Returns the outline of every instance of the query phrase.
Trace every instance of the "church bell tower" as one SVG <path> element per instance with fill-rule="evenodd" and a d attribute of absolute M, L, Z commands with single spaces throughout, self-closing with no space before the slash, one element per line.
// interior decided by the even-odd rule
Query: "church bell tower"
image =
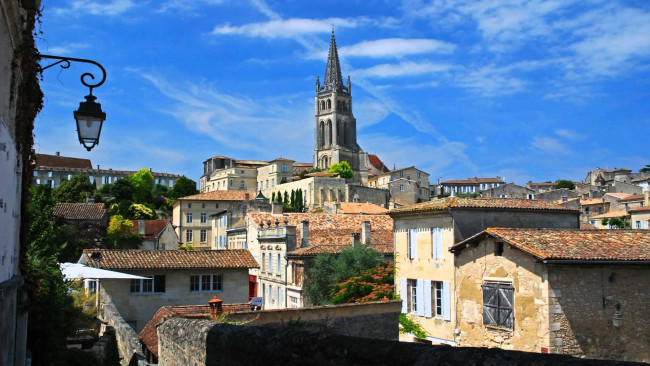
<path fill-rule="evenodd" d="M 366 154 L 357 143 L 356 120 L 353 115 L 350 77 L 348 75 L 346 86 L 343 82 L 335 38 L 333 29 L 323 85 L 321 86 L 319 78 L 316 78 L 315 117 L 314 166 L 326 170 L 329 166 L 346 160 L 354 172 L 354 182 L 366 185 L 368 176 L 368 159 Z"/>

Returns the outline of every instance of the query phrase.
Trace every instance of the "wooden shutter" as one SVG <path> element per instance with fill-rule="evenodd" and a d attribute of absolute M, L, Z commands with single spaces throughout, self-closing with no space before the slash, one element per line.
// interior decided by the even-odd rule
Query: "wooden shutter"
<path fill-rule="evenodd" d="M 442 247 L 443 249 L 442 237 L 442 233 L 441 228 L 433 228 L 432 231 L 432 244 L 433 258 L 436 259 L 441 259 L 443 258 L 443 254 Z"/>
<path fill-rule="evenodd" d="M 431 283 L 433 283 L 429 280 L 424 280 L 424 294 L 423 292 L 424 300 L 424 316 L 431 318 L 432 316 L 432 304 Z"/>
<path fill-rule="evenodd" d="M 408 298 L 407 279 L 405 278 L 400 278 L 400 296 L 402 300 L 402 308 L 401 312 L 406 314 L 408 311 L 408 307 L 407 309 L 408 303 Z"/>
<path fill-rule="evenodd" d="M 482 285 L 483 291 L 483 324 L 488 325 L 497 326 L 498 312 L 498 294 L 497 296 L 498 285 L 495 283 L 486 283 Z"/>
<path fill-rule="evenodd" d="M 451 321 L 451 309 L 450 282 L 442 282 L 442 304 L 443 319 L 447 321 Z"/>

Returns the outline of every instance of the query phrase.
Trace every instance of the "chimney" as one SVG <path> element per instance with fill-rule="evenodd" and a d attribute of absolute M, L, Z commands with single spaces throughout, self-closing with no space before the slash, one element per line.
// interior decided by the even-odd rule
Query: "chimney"
<path fill-rule="evenodd" d="M 60 152 L 57 151 L 56 154 L 56 156 L 60 156 Z"/>
<path fill-rule="evenodd" d="M 97 165 L 97 170 L 101 169 L 100 168 L 100 166 L 98 163 Z"/>
<path fill-rule="evenodd" d="M 309 246 L 309 221 L 304 220 L 306 221 L 301 221 L 301 241 L 300 246 L 301 248 L 305 248 Z"/>
<path fill-rule="evenodd" d="M 364 244 L 369 244 L 371 240 L 371 226 L 370 221 L 364 221 L 362 223 L 361 238 L 361 242 Z"/>
<path fill-rule="evenodd" d="M 208 303 L 210 310 L 210 315 L 214 318 L 222 313 L 223 313 L 223 300 L 219 299 L 215 296 L 214 297 L 214 298 L 208 301 Z"/>
<path fill-rule="evenodd" d="M 644 207 L 650 207 L 650 190 L 646 190 L 644 193 Z"/>
<path fill-rule="evenodd" d="M 248 201 L 250 200 L 250 195 L 249 193 L 245 193 L 245 200 Z"/>
<path fill-rule="evenodd" d="M 138 220 L 138 234 L 144 236 L 145 234 L 145 220 Z"/>
<path fill-rule="evenodd" d="M 152 173 L 152 168 L 149 168 L 149 172 Z"/>

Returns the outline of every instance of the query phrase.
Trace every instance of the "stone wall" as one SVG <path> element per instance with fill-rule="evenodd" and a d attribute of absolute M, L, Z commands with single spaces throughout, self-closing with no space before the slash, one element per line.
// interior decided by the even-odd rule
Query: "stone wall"
<path fill-rule="evenodd" d="M 384 189 L 374 188 L 358 185 L 349 184 L 346 186 L 347 190 L 347 202 L 353 202 L 372 203 L 385 208 L 388 208 L 388 203 L 390 198 L 390 194 L 388 190 Z"/>
<path fill-rule="evenodd" d="M 253 312 L 237 313 L 228 315 L 228 321 L 238 322 L 253 326 L 263 325 L 275 328 L 288 326 L 323 331 L 352 336 L 392 340 L 398 340 L 398 319 L 401 307 L 401 300 L 395 301 L 358 304 L 347 304 L 335 306 L 323 306 L 307 308 L 267 310 L 260 312 Z"/>
<path fill-rule="evenodd" d="M 495 365 L 534 365 L 538 366 L 589 365 L 624 365 L 620 362 L 578 359 L 564 355 L 545 355 L 485 348 L 462 348 L 353 337 L 288 327 L 281 329 L 253 326 L 241 326 L 219 323 L 208 320 L 197 320 L 178 318 L 172 318 L 162 323 L 158 328 L 159 345 L 160 349 L 159 365 L 168 366 L 205 365 L 210 366 L 233 365 L 263 365 L 272 364 L 317 366 L 322 365 L 453 365 L 474 366 L 490 364 Z"/>
<path fill-rule="evenodd" d="M 148 366 L 149 364 L 146 360 L 145 356 L 143 352 L 143 347 L 138 338 L 135 332 L 126 322 L 122 317 L 113 304 L 109 303 L 103 304 L 103 318 L 115 328 L 115 335 L 117 342 L 118 351 L 121 358 L 121 364 L 124 366 Z"/>
<path fill-rule="evenodd" d="M 556 189 L 545 192 L 535 194 L 535 199 L 547 201 L 561 201 L 565 197 L 568 199 L 577 198 L 579 194 L 574 190 L 570 190 L 566 188 L 562 188 L 560 189 Z"/>
<path fill-rule="evenodd" d="M 551 320 L 551 344 L 553 352 L 569 354 L 581 357 L 650 362 L 650 320 L 647 313 L 650 296 L 648 285 L 650 281 L 650 270 L 647 266 L 634 268 L 618 266 L 596 267 L 573 266 L 549 267 L 550 304 Z M 616 304 L 620 304 L 620 312 L 623 317 L 622 327 L 614 327 L 612 318 L 616 310 Z"/>

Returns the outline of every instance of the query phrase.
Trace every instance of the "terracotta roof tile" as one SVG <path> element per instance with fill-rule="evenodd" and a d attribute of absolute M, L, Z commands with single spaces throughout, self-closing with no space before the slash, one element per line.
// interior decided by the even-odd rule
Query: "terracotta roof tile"
<path fill-rule="evenodd" d="M 143 220 L 145 225 L 144 231 L 145 233 L 144 237 L 149 239 L 149 238 L 153 239 L 158 237 L 166 227 L 169 220 L 167 219 L 158 219 L 156 220 Z M 134 233 L 139 233 L 139 220 L 131 220 L 133 226 L 130 231 Z"/>
<path fill-rule="evenodd" d="M 450 197 L 448 198 L 440 199 L 409 205 L 394 209 L 389 211 L 390 215 L 398 215 L 404 213 L 431 212 L 447 210 L 449 208 L 459 208 L 510 209 L 535 210 L 544 210 L 577 211 L 576 209 L 562 206 L 548 201 L 511 198 L 468 198 Z"/>
<path fill-rule="evenodd" d="M 602 198 L 589 198 L 587 199 L 581 199 L 580 201 L 580 205 L 584 206 L 586 205 L 603 204 L 603 202 Z"/>
<path fill-rule="evenodd" d="M 340 210 L 345 214 L 385 214 L 389 211 L 382 207 L 375 204 L 370 203 L 348 202 L 339 202 Z"/>
<path fill-rule="evenodd" d="M 369 159 L 369 163 L 373 166 L 378 170 L 381 170 L 386 168 L 384 164 L 379 158 L 377 155 L 373 154 L 369 154 L 368 157 Z"/>
<path fill-rule="evenodd" d="M 650 260 L 650 230 L 588 230 L 566 229 L 533 229 L 511 228 L 488 228 L 488 229 L 466 240 L 455 245 L 451 250 L 462 250 L 466 243 L 472 242 L 487 235 L 501 240 L 542 260 L 565 260 L 644 261 Z"/>
<path fill-rule="evenodd" d="M 624 202 L 643 201 L 644 199 L 644 195 L 642 194 L 638 194 L 640 195 L 627 195 L 627 197 L 621 198 L 620 197 L 619 202 Z"/>
<path fill-rule="evenodd" d="M 215 190 L 217 191 L 212 191 L 189 196 L 181 197 L 176 200 L 193 200 L 218 201 L 240 201 L 253 200 L 257 194 L 252 190 Z"/>
<path fill-rule="evenodd" d="M 101 258 L 99 262 L 101 268 L 114 270 L 137 269 L 196 269 L 219 268 L 259 268 L 258 264 L 248 249 L 213 250 L 199 251 L 167 250 L 127 250 L 85 249 L 83 253 L 87 260 L 89 266 L 95 267 L 98 263 L 89 256 L 94 252 L 101 252 Z"/>
<path fill-rule="evenodd" d="M 643 207 L 638 207 L 631 209 L 628 210 L 628 213 L 635 213 L 646 212 L 650 212 L 650 206 L 645 206 Z"/>
<path fill-rule="evenodd" d="M 595 226 L 588 223 L 582 222 L 580 222 L 580 229 L 583 230 L 599 230 Z"/>
<path fill-rule="evenodd" d="M 596 219 L 611 218 L 615 218 L 627 216 L 627 214 L 626 210 L 615 210 L 609 212 L 589 217 L 591 218 L 589 219 Z"/>
<path fill-rule="evenodd" d="M 483 178 L 473 177 L 475 178 L 470 178 L 462 180 L 450 180 L 442 182 L 440 183 L 443 184 L 468 184 L 489 183 L 505 183 L 500 177 L 490 178 Z"/>
<path fill-rule="evenodd" d="M 107 213 L 104 207 L 104 203 L 58 203 L 54 209 L 54 216 L 69 220 L 102 220 Z"/>
<path fill-rule="evenodd" d="M 387 215 L 330 214 L 306 213 L 289 213 L 282 215 L 275 215 L 267 213 L 248 213 L 249 222 L 257 227 L 270 221 L 274 223 L 277 218 L 282 226 L 284 219 L 288 220 L 287 226 L 296 226 L 296 238 L 299 243 L 302 237 L 300 222 L 309 220 L 309 247 L 321 245 L 349 247 L 352 243 L 352 234 L 361 233 L 362 223 L 370 220 L 371 230 L 371 245 L 390 249 L 386 250 L 392 253 L 393 241 L 393 219 Z"/>
<path fill-rule="evenodd" d="M 605 196 L 609 196 L 614 197 L 620 200 L 626 199 L 633 195 L 631 195 L 626 193 L 606 193 Z M 641 194 L 641 198 L 643 197 Z"/>
<path fill-rule="evenodd" d="M 92 164 L 90 160 L 86 159 L 53 155 L 41 154 L 35 154 L 35 161 L 38 168 L 48 167 L 57 168 L 65 168 L 88 169 L 92 169 Z"/>

